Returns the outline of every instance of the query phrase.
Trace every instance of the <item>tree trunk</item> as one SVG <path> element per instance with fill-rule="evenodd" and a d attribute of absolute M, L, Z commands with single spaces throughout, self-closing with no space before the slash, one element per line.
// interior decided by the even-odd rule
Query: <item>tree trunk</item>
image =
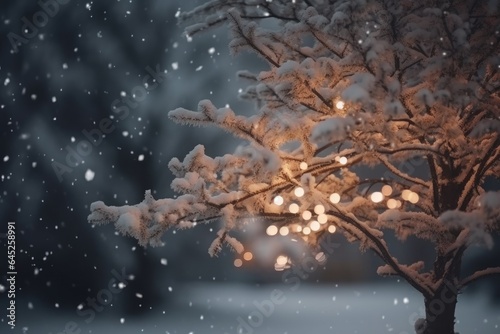
<path fill-rule="evenodd" d="M 429 334 L 454 334 L 455 313 L 455 309 L 457 301 L 457 290 L 451 283 L 447 282 L 439 288 L 432 299 L 425 300 L 425 306 L 426 316 L 425 323 L 419 332 L 418 328 L 416 333 Z"/>

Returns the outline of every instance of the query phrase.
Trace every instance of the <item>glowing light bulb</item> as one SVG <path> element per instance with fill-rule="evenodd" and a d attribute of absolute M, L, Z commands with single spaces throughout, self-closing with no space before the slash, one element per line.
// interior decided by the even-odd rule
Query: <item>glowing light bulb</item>
<path fill-rule="evenodd" d="M 393 191 L 391 186 L 389 185 L 384 185 L 381 190 L 382 194 L 385 196 L 389 196 L 391 195 Z"/>
<path fill-rule="evenodd" d="M 325 211 L 325 209 L 323 205 L 319 204 L 314 207 L 314 212 L 317 214 L 323 214 Z"/>
<path fill-rule="evenodd" d="M 380 203 L 384 199 L 384 195 L 380 192 L 373 192 L 370 197 L 372 201 L 372 202 L 376 203 Z"/>
<path fill-rule="evenodd" d="M 302 217 L 304 220 L 308 220 L 311 219 L 312 215 L 313 214 L 309 211 L 307 210 L 302 213 Z"/>
<path fill-rule="evenodd" d="M 325 224 L 328 220 L 328 218 L 326 214 L 319 214 L 317 218 L 317 221 L 321 224 Z"/>
<path fill-rule="evenodd" d="M 334 225 L 330 225 L 329 227 L 328 225 L 328 232 L 333 234 L 334 233 L 336 232 L 336 227 Z"/>
<path fill-rule="evenodd" d="M 389 199 L 387 202 L 387 207 L 390 209 L 394 209 L 398 207 L 398 201 L 394 199 Z"/>
<path fill-rule="evenodd" d="M 275 204 L 279 206 L 281 206 L 284 202 L 284 201 L 283 197 L 278 195 L 278 196 L 275 197 L 273 201 L 274 203 Z"/>
<path fill-rule="evenodd" d="M 317 221 L 312 221 L 310 224 L 310 229 L 313 231 L 318 231 L 320 228 L 320 223 Z"/>
<path fill-rule="evenodd" d="M 298 204 L 294 203 L 293 203 L 289 205 L 289 209 L 290 213 L 295 214 L 299 212 L 299 208 L 300 209 Z"/>
<path fill-rule="evenodd" d="M 337 109 L 342 110 L 345 106 L 345 105 L 344 101 L 340 100 L 336 102 L 336 107 Z"/>
<path fill-rule="evenodd" d="M 299 187 L 295 188 L 294 192 L 295 196 L 300 198 L 301 197 L 305 194 L 305 192 L 303 188 L 302 187 Z"/>
<path fill-rule="evenodd" d="M 243 263 L 241 259 L 235 259 L 234 262 L 234 266 L 237 267 L 241 267 Z"/>
<path fill-rule="evenodd" d="M 343 156 L 344 157 L 340 157 L 339 159 L 339 163 L 342 165 L 346 165 L 348 160 L 347 159 L 347 158 Z"/>
<path fill-rule="evenodd" d="M 275 225 L 271 225 L 267 227 L 266 231 L 267 235 L 272 236 L 276 235 L 278 233 L 278 229 Z"/>
<path fill-rule="evenodd" d="M 339 203 L 341 198 L 339 194 L 337 193 L 332 193 L 329 198 L 331 203 L 335 204 Z"/>
<path fill-rule="evenodd" d="M 302 230 L 302 233 L 305 235 L 309 235 L 311 233 L 311 229 L 310 228 L 306 226 L 306 228 L 305 226 Z"/>
<path fill-rule="evenodd" d="M 308 168 L 308 164 L 305 162 L 301 162 L 299 166 L 300 169 L 302 170 L 306 170 Z"/>
<path fill-rule="evenodd" d="M 288 235 L 289 231 L 288 227 L 284 226 L 282 226 L 279 230 L 280 235 L 284 236 Z"/>
<path fill-rule="evenodd" d="M 248 261 L 252 260 L 253 256 L 253 254 L 252 253 L 247 251 L 247 253 L 246 251 L 243 255 L 244 260 Z"/>

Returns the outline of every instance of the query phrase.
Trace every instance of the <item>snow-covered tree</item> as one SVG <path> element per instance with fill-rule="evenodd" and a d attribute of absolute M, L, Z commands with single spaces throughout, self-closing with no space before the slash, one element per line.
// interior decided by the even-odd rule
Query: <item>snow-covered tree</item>
<path fill-rule="evenodd" d="M 492 233 L 500 231 L 500 191 L 485 191 L 485 183 L 500 176 L 500 2 L 496 0 L 403 1 L 395 0 L 214 0 L 179 16 L 187 24 L 186 33 L 191 36 L 217 25 L 226 24 L 231 32 L 231 52 L 251 51 L 262 58 L 269 67 L 259 73 L 239 72 L 238 76 L 251 82 L 240 97 L 255 102 L 257 112 L 250 116 L 238 114 L 228 107 L 217 108 L 208 100 L 200 101 L 197 112 L 179 108 L 168 113 L 175 122 L 196 126 L 217 126 L 241 139 L 242 143 L 234 153 L 213 158 L 206 155 L 202 145 L 197 146 L 181 161 L 175 158 L 170 161 L 169 168 L 175 176 L 172 185 L 179 197 L 157 200 L 147 191 L 143 202 L 132 206 L 107 206 L 101 202 L 93 202 L 88 220 L 93 224 L 113 223 L 120 232 L 137 238 L 141 245 L 160 245 L 162 236 L 169 228 L 184 228 L 220 220 L 221 227 L 210 249 L 210 255 L 215 255 L 225 241 L 239 253 L 244 248 L 233 235 L 247 224 L 264 224 L 278 228 L 285 227 L 290 236 L 304 240 L 312 250 L 318 250 L 321 238 L 336 231 L 352 242 L 359 242 L 360 250 L 373 250 L 386 264 L 377 270 L 380 275 L 399 275 L 423 295 L 427 319 L 419 319 L 415 326 L 418 333 L 454 334 L 454 314 L 458 293 L 469 284 L 487 275 L 500 274 L 500 268 L 485 268 L 474 273 L 463 273 L 460 263 L 467 248 L 475 244 L 492 247 Z M 411 264 L 400 263 L 392 254 L 383 236 L 390 229 L 403 241 L 410 235 L 426 240 L 435 246 L 435 260 L 432 265 L 421 261 Z"/>

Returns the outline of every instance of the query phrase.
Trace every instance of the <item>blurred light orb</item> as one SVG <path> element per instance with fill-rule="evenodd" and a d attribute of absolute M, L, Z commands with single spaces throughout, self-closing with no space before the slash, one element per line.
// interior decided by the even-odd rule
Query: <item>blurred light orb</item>
<path fill-rule="evenodd" d="M 275 225 L 271 225 L 267 227 L 266 231 L 267 235 L 272 236 L 276 235 L 278 233 L 278 229 Z"/>
<path fill-rule="evenodd" d="M 317 221 L 312 221 L 310 224 L 310 229 L 313 231 L 318 231 L 320 228 L 320 223 Z"/>
<path fill-rule="evenodd" d="M 389 185 L 384 185 L 381 190 L 382 194 L 385 196 L 389 196 L 391 195 L 393 191 L 391 186 Z"/>
<path fill-rule="evenodd" d="M 370 197 L 372 201 L 372 202 L 376 203 L 380 203 L 384 199 L 384 195 L 380 192 L 373 192 Z"/>
<path fill-rule="evenodd" d="M 294 192 L 295 196 L 300 198 L 301 197 L 305 194 L 305 192 L 303 188 L 302 187 L 299 187 L 295 188 Z"/>
<path fill-rule="evenodd" d="M 398 206 L 398 201 L 394 199 L 389 199 L 387 202 L 387 207 L 390 209 L 396 209 Z"/>
<path fill-rule="evenodd" d="M 323 205 L 319 204 L 317 204 L 314 208 L 314 212 L 317 214 L 323 214 L 325 211 L 325 207 Z"/>
<path fill-rule="evenodd" d="M 248 261 L 252 260 L 253 256 L 254 255 L 250 252 L 248 251 L 243 254 L 243 258 L 247 261 Z"/>
<path fill-rule="evenodd" d="M 284 236 L 288 235 L 289 231 L 288 227 L 284 226 L 282 226 L 279 230 L 280 235 Z"/>
<path fill-rule="evenodd" d="M 336 108 L 340 110 L 344 109 L 345 105 L 345 102 L 341 100 L 340 100 L 336 102 Z"/>
<path fill-rule="evenodd" d="M 411 192 L 408 197 L 408 201 L 413 204 L 416 204 L 419 200 L 419 195 L 417 193 L 413 192 Z"/>
<path fill-rule="evenodd" d="M 287 257 L 283 255 L 279 255 L 276 260 L 276 263 L 281 266 L 284 266 L 288 261 L 288 257 Z"/>
<path fill-rule="evenodd" d="M 275 204 L 279 206 L 281 206 L 284 202 L 284 200 L 282 196 L 279 195 L 275 197 L 273 201 L 274 203 Z"/>
<path fill-rule="evenodd" d="M 294 203 L 293 203 L 289 205 L 289 212 L 293 214 L 295 214 L 299 212 L 299 208 L 300 209 L 298 204 Z"/>
<path fill-rule="evenodd" d="M 320 224 L 325 224 L 328 220 L 328 218 L 326 214 L 323 213 L 318 215 L 317 220 Z"/>
<path fill-rule="evenodd" d="M 337 193 L 332 193 L 329 198 L 331 203 L 335 204 L 339 203 L 341 198 L 339 194 Z"/>

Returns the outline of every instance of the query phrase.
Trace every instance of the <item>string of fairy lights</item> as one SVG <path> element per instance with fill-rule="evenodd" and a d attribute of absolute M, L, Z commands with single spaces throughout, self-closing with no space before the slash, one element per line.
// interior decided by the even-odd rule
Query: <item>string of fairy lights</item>
<path fill-rule="evenodd" d="M 325 230 L 332 234 L 336 232 L 336 226 L 332 223 L 328 224 L 329 219 L 324 204 L 317 204 L 312 207 L 309 206 L 301 212 L 300 199 L 306 195 L 306 190 L 300 186 L 293 189 L 292 193 L 296 198 L 289 203 L 287 208 L 289 213 L 294 214 L 301 218 L 302 222 L 298 222 L 287 226 L 278 226 L 274 224 L 269 225 L 266 229 L 266 234 L 271 237 L 278 236 L 286 237 L 291 233 L 295 235 L 301 235 L 305 240 L 313 233 Z M 386 184 L 381 187 L 380 191 L 375 191 L 369 194 L 369 199 L 374 203 L 382 203 L 384 200 L 388 209 L 396 209 L 402 206 L 404 201 L 414 204 L 418 203 L 420 197 L 417 193 L 407 189 L 402 190 L 400 195 L 402 200 L 395 198 L 387 198 L 393 194 L 393 189 L 390 185 Z M 280 255 L 276 258 L 275 267 L 276 270 L 282 270 L 290 263 L 290 259 L 284 255 Z M 248 251 L 243 253 L 242 259 L 238 258 L 234 260 L 235 267 L 241 267 L 245 261 L 250 261 L 254 258 L 252 252 Z M 284 196 L 276 195 L 273 199 L 274 206 L 285 207 L 286 205 Z M 342 198 L 341 194 L 335 192 L 330 194 L 329 200 L 332 204 L 336 204 L 340 203 Z M 347 157 L 343 156 L 336 156 L 335 161 L 342 165 L 346 165 L 348 161 Z M 306 162 L 299 163 L 299 169 L 303 171 L 307 170 L 309 166 Z M 345 107 L 345 103 L 340 100 L 336 102 L 336 108 L 341 110 Z M 321 257 L 321 253 L 317 254 Z"/>

